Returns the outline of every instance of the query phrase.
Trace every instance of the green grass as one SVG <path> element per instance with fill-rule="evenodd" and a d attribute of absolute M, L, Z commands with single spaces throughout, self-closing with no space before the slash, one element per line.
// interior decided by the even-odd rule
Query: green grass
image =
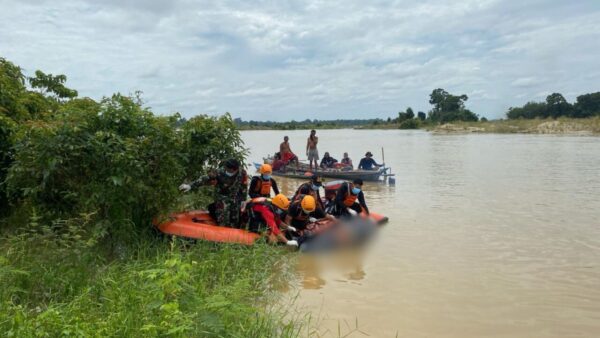
<path fill-rule="evenodd" d="M 200 242 L 193 244 L 145 235 L 133 245 L 94 241 L 90 235 L 63 224 L 56 227 L 42 227 L 34 219 L 28 230 L 4 235 L 0 241 L 0 330 L 5 337 L 72 337 L 146 337 L 162 336 L 187 337 L 297 337 L 301 329 L 300 321 L 293 320 L 285 310 L 290 304 L 280 304 L 277 286 L 290 278 L 286 262 L 291 258 L 279 249 L 262 244 L 250 247 Z"/>

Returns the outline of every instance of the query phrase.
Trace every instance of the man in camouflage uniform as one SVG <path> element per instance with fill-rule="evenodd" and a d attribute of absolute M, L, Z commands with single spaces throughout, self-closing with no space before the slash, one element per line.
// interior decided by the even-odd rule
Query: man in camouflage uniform
<path fill-rule="evenodd" d="M 237 228 L 240 227 L 240 211 L 242 202 L 247 199 L 248 179 L 245 169 L 240 169 L 240 163 L 234 159 L 230 159 L 224 162 L 224 167 L 201 177 L 190 184 L 183 184 L 178 188 L 182 191 L 186 192 L 204 185 L 211 185 L 215 186 L 214 193 L 214 202 L 208 206 L 209 212 L 219 225 Z"/>

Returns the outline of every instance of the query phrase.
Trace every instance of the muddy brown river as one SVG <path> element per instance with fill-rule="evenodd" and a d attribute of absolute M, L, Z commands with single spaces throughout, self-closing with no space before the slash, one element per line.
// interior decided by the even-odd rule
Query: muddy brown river
<path fill-rule="evenodd" d="M 535 135 L 470 134 L 466 135 L 437 135 L 422 131 L 378 130 L 318 130 L 320 156 L 328 150 L 338 161 L 346 150 L 356 165 L 367 150 L 373 152 L 377 161 L 382 162 L 381 147 L 385 148 L 385 162 L 397 175 L 395 185 L 368 183 L 364 189 L 369 208 L 391 218 L 367 248 L 351 255 L 303 256 L 299 258 L 297 287 L 289 292 L 298 296 L 295 304 L 301 312 L 311 314 L 311 327 L 304 335 L 327 337 L 350 336 L 397 337 L 600 337 L 600 137 Z M 246 131 L 241 134 L 250 152 L 249 160 L 259 162 L 264 155 L 275 153 L 284 135 L 289 135 L 292 150 L 304 159 L 307 131 Z M 285 193 L 291 193 L 302 181 L 278 178 Z"/>

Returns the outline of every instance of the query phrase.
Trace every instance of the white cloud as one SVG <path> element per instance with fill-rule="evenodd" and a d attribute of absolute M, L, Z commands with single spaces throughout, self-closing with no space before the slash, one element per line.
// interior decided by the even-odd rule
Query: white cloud
<path fill-rule="evenodd" d="M 382 2 L 299 0 L 281 2 L 247 1 L 209 1 L 109 0 L 100 2 L 88 0 L 61 2 L 45 0 L 0 0 L 0 55 L 22 66 L 30 74 L 36 69 L 68 75 L 70 85 L 82 94 L 96 98 L 118 91 L 126 93 L 141 89 L 149 106 L 159 113 L 180 112 L 187 117 L 204 112 L 230 112 L 245 119 L 287 119 L 355 117 L 387 117 L 411 105 L 416 111 L 429 109 L 428 93 L 441 86 L 452 93 L 469 95 L 468 107 L 475 112 L 492 117 L 501 117 L 507 107 L 545 98 L 544 93 L 561 92 L 571 99 L 579 93 L 598 91 L 600 48 L 600 6 L 596 0 L 572 2 L 535 0 L 519 1 L 470 0 L 458 2 L 438 0 Z"/>

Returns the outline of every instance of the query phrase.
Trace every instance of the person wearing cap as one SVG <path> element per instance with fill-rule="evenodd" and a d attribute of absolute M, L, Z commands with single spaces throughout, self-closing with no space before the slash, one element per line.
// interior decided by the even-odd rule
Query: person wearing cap
<path fill-rule="evenodd" d="M 240 162 L 232 158 L 225 161 L 222 167 L 215 171 L 212 171 L 189 184 L 180 184 L 179 190 L 185 192 L 195 189 L 201 186 L 210 185 L 214 186 L 214 202 L 208 205 L 208 209 L 210 214 L 219 225 L 238 228 L 240 225 L 240 210 L 242 203 L 246 200 L 248 188 L 248 177 L 246 171 L 240 168 Z"/>
<path fill-rule="evenodd" d="M 329 152 L 325 152 L 320 164 L 320 167 L 324 169 L 327 168 L 333 168 L 338 161 L 334 158 L 330 156 Z"/>
<path fill-rule="evenodd" d="M 317 205 L 320 209 L 325 210 L 321 197 L 320 193 L 320 189 L 322 186 L 322 180 L 320 176 L 313 174 L 310 177 L 310 181 L 304 183 L 300 185 L 291 201 L 295 201 L 302 195 L 311 195 L 317 201 Z"/>
<path fill-rule="evenodd" d="M 250 198 L 261 197 L 271 197 L 271 190 L 274 190 L 275 195 L 279 195 L 279 190 L 276 181 L 272 177 L 272 169 L 271 165 L 267 164 L 263 164 L 259 170 L 260 175 L 252 177 L 250 184 L 249 193 Z"/>
<path fill-rule="evenodd" d="M 368 216 L 369 210 L 366 203 L 362 189 L 363 183 L 363 179 L 356 179 L 351 183 L 349 182 L 343 183 L 336 193 L 335 206 L 333 213 L 336 216 L 343 216 L 353 214 L 360 214 L 363 210 Z"/>
<path fill-rule="evenodd" d="M 283 233 L 282 229 L 290 231 L 296 231 L 296 229 L 284 223 L 290 203 L 289 199 L 281 193 L 271 199 L 262 197 L 254 198 L 248 201 L 244 207 L 249 216 L 248 230 L 254 232 L 261 233 L 266 231 L 270 243 L 284 243 L 289 246 L 298 246 L 298 242 L 294 240 L 288 240 Z"/>
<path fill-rule="evenodd" d="M 286 223 L 291 225 L 295 229 L 299 231 L 305 230 L 308 224 L 316 222 L 323 219 L 335 219 L 334 217 L 325 213 L 321 208 L 317 207 L 317 203 L 315 199 L 312 195 L 300 195 L 298 199 L 294 200 L 289 207 L 286 219 Z"/>
<path fill-rule="evenodd" d="M 380 167 L 385 165 L 385 163 L 381 164 L 377 164 L 373 159 L 373 155 L 369 150 L 365 155 L 365 157 L 361 159 L 360 163 L 359 164 L 358 169 L 367 170 L 376 170 Z"/>

